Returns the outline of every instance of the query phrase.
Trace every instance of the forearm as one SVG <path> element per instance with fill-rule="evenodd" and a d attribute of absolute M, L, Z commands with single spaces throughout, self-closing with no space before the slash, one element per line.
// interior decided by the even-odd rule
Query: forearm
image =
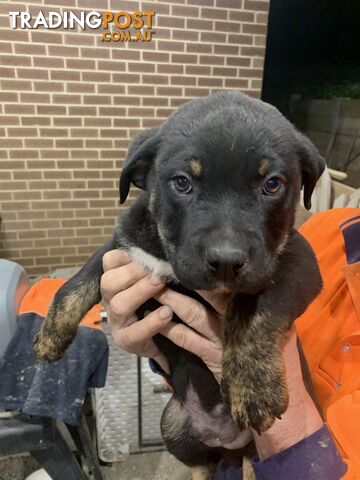
<path fill-rule="evenodd" d="M 262 461 L 258 459 L 252 460 L 252 465 L 255 475 L 256 480 L 340 480 L 346 474 L 347 466 L 341 458 L 332 438 L 326 426 L 324 425 L 310 436 L 303 439 L 285 450 Z M 239 480 L 243 477 L 241 468 L 221 461 L 217 469 L 214 480 Z"/>
<path fill-rule="evenodd" d="M 262 461 L 252 461 L 256 480 L 271 480 L 275 478 L 279 480 L 339 480 L 344 476 L 347 470 L 347 466 L 342 459 L 326 426 L 325 425 L 311 435 L 301 440 L 285 450 Z"/>
<path fill-rule="evenodd" d="M 302 384 L 299 384 L 297 391 L 293 391 L 290 397 L 288 408 L 281 418 L 276 420 L 269 430 L 259 435 L 254 430 L 253 434 L 259 457 L 262 460 L 281 452 L 311 435 L 322 427 L 323 421 L 312 400 Z"/>

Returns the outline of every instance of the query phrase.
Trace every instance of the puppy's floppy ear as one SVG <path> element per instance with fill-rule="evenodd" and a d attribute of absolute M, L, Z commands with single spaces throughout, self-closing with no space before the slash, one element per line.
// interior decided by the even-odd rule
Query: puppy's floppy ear
<path fill-rule="evenodd" d="M 311 141 L 305 136 L 296 130 L 297 142 L 298 140 L 297 146 L 298 154 L 300 159 L 302 179 L 302 184 L 304 188 L 304 207 L 309 210 L 311 207 L 311 197 L 318 179 L 319 179 L 325 168 L 325 161 Z"/>
<path fill-rule="evenodd" d="M 143 132 L 136 136 L 130 144 L 124 166 L 121 173 L 119 185 L 120 203 L 124 203 L 128 195 L 131 183 L 141 189 L 145 189 L 147 176 L 157 152 L 157 150 L 160 140 L 160 127 L 156 127 Z"/>

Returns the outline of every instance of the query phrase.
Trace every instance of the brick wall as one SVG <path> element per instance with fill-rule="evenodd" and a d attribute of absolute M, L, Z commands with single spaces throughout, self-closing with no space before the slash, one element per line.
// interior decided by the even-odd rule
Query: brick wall
<path fill-rule="evenodd" d="M 46 274 L 55 268 L 82 264 L 95 249 L 109 237 L 119 212 L 117 188 L 119 173 L 130 138 L 140 130 L 160 123 L 176 108 L 189 99 L 206 95 L 216 89 L 240 89 L 254 96 L 260 96 L 267 22 L 268 0 L 173 0 L 152 3 L 111 0 L 35 0 L 31 2 L 14 0 L 0 2 L 0 213 L 2 220 L 0 231 L 0 257 L 12 259 L 24 265 L 30 274 Z M 156 14 L 154 25 L 155 39 L 150 43 L 104 43 L 99 31 L 39 30 L 11 30 L 9 24 L 8 11 L 29 11 L 36 15 L 40 9 L 44 12 L 66 10 L 102 10 L 117 11 L 154 10 Z"/>

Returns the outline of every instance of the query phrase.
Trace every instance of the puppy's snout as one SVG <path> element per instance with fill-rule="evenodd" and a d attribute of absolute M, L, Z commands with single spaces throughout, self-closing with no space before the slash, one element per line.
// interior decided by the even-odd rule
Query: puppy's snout
<path fill-rule="evenodd" d="M 214 246 L 208 248 L 205 255 L 205 260 L 208 266 L 220 280 L 234 280 L 239 275 L 242 268 L 246 262 L 246 257 L 245 252 L 236 248 L 223 246 L 223 247 Z"/>

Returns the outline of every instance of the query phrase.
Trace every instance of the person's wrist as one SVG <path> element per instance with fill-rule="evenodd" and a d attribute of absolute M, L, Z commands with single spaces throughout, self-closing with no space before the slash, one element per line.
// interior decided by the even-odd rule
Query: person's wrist
<path fill-rule="evenodd" d="M 304 387 L 299 386 L 298 392 L 292 392 L 290 399 L 288 408 L 281 418 L 276 420 L 269 430 L 259 435 L 254 430 L 253 434 L 260 461 L 265 459 L 289 448 L 319 430 L 323 425 L 323 421 L 317 409 L 310 396 Z"/>

